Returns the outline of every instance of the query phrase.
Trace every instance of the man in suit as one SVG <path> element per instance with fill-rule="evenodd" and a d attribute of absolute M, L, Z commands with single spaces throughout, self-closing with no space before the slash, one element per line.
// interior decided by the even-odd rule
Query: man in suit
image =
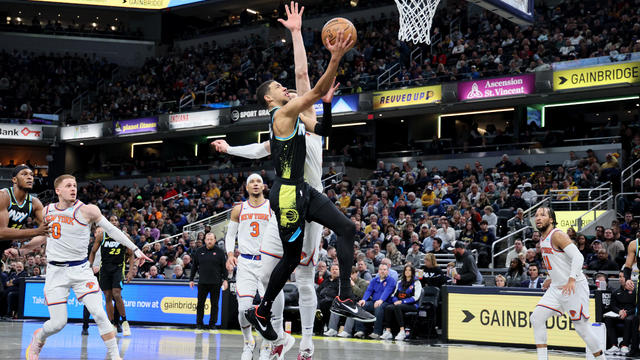
<path fill-rule="evenodd" d="M 540 277 L 539 276 L 539 272 L 538 265 L 536 264 L 529 264 L 528 275 L 531 277 L 521 283 L 521 287 L 534 288 L 542 288 L 542 284 L 544 283 L 544 279 Z"/>

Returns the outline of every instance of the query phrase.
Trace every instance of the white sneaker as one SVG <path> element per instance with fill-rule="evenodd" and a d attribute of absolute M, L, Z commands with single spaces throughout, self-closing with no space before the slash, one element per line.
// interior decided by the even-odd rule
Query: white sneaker
<path fill-rule="evenodd" d="M 244 342 L 243 351 L 241 356 L 241 360 L 252 360 L 253 358 L 253 352 L 256 346 L 255 341 L 251 342 L 247 341 Z"/>
<path fill-rule="evenodd" d="M 405 340 L 406 336 L 405 331 L 399 331 L 395 338 L 396 341 L 401 341 Z"/>
<path fill-rule="evenodd" d="M 626 346 L 622 346 L 620 349 L 620 353 L 623 357 L 624 356 L 630 351 L 628 347 Z"/>
<path fill-rule="evenodd" d="M 38 335 L 42 330 L 42 328 L 38 328 L 40 329 L 35 330 L 32 336 L 31 344 L 27 347 L 26 352 L 26 359 L 29 360 L 37 360 L 39 359 L 39 355 L 44 345 L 44 342 L 38 340 Z"/>
<path fill-rule="evenodd" d="M 341 331 L 337 336 L 343 338 L 349 338 L 351 337 L 351 333 L 350 335 L 349 333 L 345 331 Z"/>
<path fill-rule="evenodd" d="M 272 343 L 266 341 L 263 338 L 260 350 L 259 359 L 260 360 L 269 360 L 271 352 L 272 347 Z"/>
<path fill-rule="evenodd" d="M 363 331 L 357 331 L 354 335 L 355 338 L 362 338 L 360 339 L 364 338 L 365 335 Z"/>
<path fill-rule="evenodd" d="M 285 354 L 292 348 L 295 343 L 295 338 L 290 334 L 285 332 L 282 340 L 278 341 L 272 345 L 271 353 L 269 359 L 272 360 L 280 360 L 284 359 Z"/>
<path fill-rule="evenodd" d="M 125 336 L 131 336 L 131 331 L 130 326 L 128 322 L 129 321 L 125 321 L 121 324 L 122 330 L 122 335 Z"/>
<path fill-rule="evenodd" d="M 621 350 L 616 346 L 615 345 L 613 346 L 607 350 L 605 352 L 606 355 L 615 355 Z"/>
<path fill-rule="evenodd" d="M 337 335 L 338 334 L 336 330 L 334 329 L 328 329 L 328 330 L 324 332 L 324 335 L 329 337 L 333 337 Z"/>
<path fill-rule="evenodd" d="M 375 333 L 371 333 L 370 335 L 369 333 L 369 338 L 376 340 L 380 338 L 380 335 L 379 335 Z"/>
<path fill-rule="evenodd" d="M 391 340 L 393 337 L 392 333 L 389 331 L 387 330 L 386 329 L 380 337 L 380 339 L 387 340 Z"/>

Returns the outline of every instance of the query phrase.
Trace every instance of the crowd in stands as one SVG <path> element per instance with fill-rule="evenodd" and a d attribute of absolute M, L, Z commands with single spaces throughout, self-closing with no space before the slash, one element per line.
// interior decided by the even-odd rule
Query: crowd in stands
<path fill-rule="evenodd" d="M 360 18 L 352 19 L 359 32 L 358 44 L 345 57 L 338 73 L 342 93 L 355 93 L 375 89 L 377 76 L 396 63 L 401 64 L 401 71 L 391 82 L 390 87 L 421 85 L 491 76 L 549 70 L 553 62 L 609 55 L 614 61 L 623 60 L 632 52 L 640 52 L 640 21 L 638 13 L 627 10 L 633 7 L 632 0 L 620 1 L 609 7 L 597 1 L 583 2 L 570 0 L 559 3 L 555 8 L 536 8 L 537 20 L 533 26 L 520 27 L 490 12 L 480 11 L 468 17 L 468 3 L 464 1 L 453 2 L 435 18 L 432 30 L 435 46 L 422 48 L 422 58 L 411 60 L 412 45 L 397 40 L 398 26 L 397 13 L 385 14 L 369 19 Z M 198 104 L 204 102 L 204 87 L 219 79 L 217 87 L 207 98 L 207 103 L 223 103 L 230 106 L 255 103 L 255 89 L 261 82 L 271 79 L 279 80 L 288 86 L 293 86 L 292 50 L 289 42 L 270 44 L 254 36 L 222 46 L 212 42 L 185 49 L 175 49 L 166 55 L 148 59 L 143 66 L 121 79 L 110 81 L 110 77 L 85 78 L 87 73 L 96 74 L 113 66 L 94 59 L 65 56 L 66 63 L 56 57 L 3 53 L 2 65 L 15 56 L 22 61 L 11 61 L 0 82 L 1 98 L 15 98 L 20 103 L 1 101 L 0 112 L 6 116 L 25 117 L 32 108 L 42 105 L 44 110 L 54 111 L 70 104 L 64 102 L 65 94 L 75 94 L 101 79 L 109 79 L 82 116 L 81 122 L 141 117 L 165 110 L 175 110 L 177 105 L 163 106 L 167 102 L 176 102 L 185 97 L 193 97 Z M 310 79 L 314 84 L 325 68 L 328 56 L 321 42 L 319 29 L 304 28 L 303 37 L 308 54 Z M 60 85 L 60 76 L 79 75 Z M 39 93 L 38 89 L 50 89 L 50 93 Z M 459 27 L 448 27 L 453 20 Z M 34 71 L 39 79 L 30 79 Z M 51 86 L 41 86 L 50 81 Z"/>
<path fill-rule="evenodd" d="M 54 19 L 46 18 L 42 16 L 34 15 L 30 21 L 19 14 L 15 14 L 18 16 L 7 16 L 6 22 L 0 24 L 1 31 L 53 35 L 79 36 L 94 37 L 102 37 L 132 39 L 137 39 L 142 38 L 142 33 L 140 29 L 133 30 L 126 24 L 121 21 L 115 21 L 112 23 L 99 22 L 99 18 L 89 22 L 79 21 L 79 18 L 74 18 L 70 21 L 64 21 L 59 17 Z"/>
<path fill-rule="evenodd" d="M 99 59 L 88 55 L 82 56 L 75 54 L 38 54 L 31 52 L 14 50 L 10 51 L 2 49 L 0 53 L 0 118 L 31 119 L 34 113 L 52 114 L 63 108 L 67 109 L 71 107 L 72 100 L 84 91 L 94 88 L 97 80 L 109 77 L 115 66 L 104 59 Z"/>
<path fill-rule="evenodd" d="M 528 225 L 521 213 L 547 195 L 559 205 L 577 200 L 576 189 L 601 183 L 602 170 L 587 175 L 591 183 L 581 183 L 590 164 L 599 164 L 592 154 L 573 154 L 564 164 L 535 171 L 524 164 L 520 168 L 506 155 L 490 170 L 478 163 L 459 169 L 452 166 L 445 170 L 427 166 L 421 161 L 399 165 L 379 163 L 369 179 L 353 181 L 347 176 L 327 189 L 326 194 L 356 225 L 356 235 L 353 278 L 365 305 L 381 316 L 371 337 L 389 338 L 389 328 L 403 327 L 401 314 L 410 310 L 405 304 L 417 306 L 420 296 L 417 283 L 426 290 L 446 284 L 468 285 L 485 283 L 478 269 L 491 265 L 491 244 L 506 230 L 499 220 L 514 217 L 513 229 Z M 120 221 L 121 227 L 146 254 L 154 260 L 135 269 L 136 277 L 154 279 L 187 277 L 191 268 L 191 252 L 201 245 L 209 228 L 197 233 L 181 233 L 184 226 L 230 209 L 233 203 L 244 199 L 243 183 L 247 174 L 237 173 L 203 177 L 147 178 L 146 182 L 108 188 L 98 181 L 80 187 L 78 197 L 82 202 L 96 204 L 107 215 L 115 215 Z M 593 239 L 568 231 L 585 256 L 585 270 L 619 270 L 626 244 L 635 237 L 638 225 L 629 211 L 623 223 L 613 223 L 610 229 L 600 229 Z M 545 271 L 540 256 L 540 233 L 532 232 L 515 242 L 515 248 L 508 254 L 504 286 L 539 287 L 538 276 Z M 10 316 L 15 309 L 15 283 L 18 278 L 42 275 L 46 261 L 42 249 L 17 259 L 14 254 L 4 254 L 3 284 Z M 324 229 L 316 280 L 320 306 L 338 288 L 329 285 L 338 277 L 331 268 L 336 264 L 336 236 L 328 229 Z M 365 336 L 365 330 L 358 324 L 348 323 L 340 336 Z M 328 313 L 324 320 L 329 335 L 337 335 L 339 322 Z M 436 258 L 449 257 L 442 268 Z M 381 310 L 374 304 L 381 299 L 386 304 Z M 263 170 L 262 176 L 270 186 L 269 176 Z M 412 272 L 403 282 L 402 274 Z M 395 281 L 379 281 L 388 277 Z M 407 292 L 412 283 L 413 294 Z"/>

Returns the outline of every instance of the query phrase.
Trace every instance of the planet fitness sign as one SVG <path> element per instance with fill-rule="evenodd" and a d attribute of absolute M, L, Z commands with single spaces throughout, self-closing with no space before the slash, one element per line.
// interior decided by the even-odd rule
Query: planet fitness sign
<path fill-rule="evenodd" d="M 458 100 L 473 100 L 498 97 L 530 94 L 535 91 L 535 74 L 528 74 L 516 76 L 464 82 L 458 83 Z"/>

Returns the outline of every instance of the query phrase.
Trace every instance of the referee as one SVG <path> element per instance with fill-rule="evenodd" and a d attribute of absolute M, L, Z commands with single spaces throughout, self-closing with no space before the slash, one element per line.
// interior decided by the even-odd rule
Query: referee
<path fill-rule="evenodd" d="M 226 290 L 228 285 L 226 279 L 226 257 L 224 249 L 216 246 L 216 236 L 211 232 L 206 234 L 205 239 L 205 245 L 197 249 L 193 254 L 193 267 L 190 276 L 190 287 L 193 288 L 194 284 L 195 272 L 199 272 L 198 288 L 197 317 L 196 330 L 215 329 L 217 320 L 220 289 Z M 206 298 L 210 294 L 211 307 L 210 318 L 208 328 L 203 325 L 204 310 Z"/>

